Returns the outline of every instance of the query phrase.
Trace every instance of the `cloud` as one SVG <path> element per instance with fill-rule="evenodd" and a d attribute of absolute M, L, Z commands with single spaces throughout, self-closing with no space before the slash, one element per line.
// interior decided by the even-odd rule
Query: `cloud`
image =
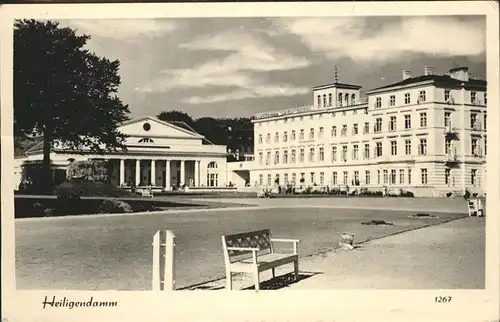
<path fill-rule="evenodd" d="M 402 54 L 409 53 L 418 53 L 445 57 L 450 56 L 474 56 L 483 54 L 485 50 L 485 26 L 483 21 L 466 21 L 453 18 L 413 17 L 386 21 L 372 31 L 373 27 L 367 22 L 367 18 L 355 17 L 351 18 L 328 18 L 278 19 L 274 21 L 274 29 L 273 33 L 292 34 L 298 35 L 303 43 L 312 51 L 321 53 L 330 59 L 336 59 L 342 57 L 348 57 L 355 61 L 362 62 L 388 62 Z"/>
<path fill-rule="evenodd" d="M 219 86 L 224 87 L 237 87 L 234 92 L 203 97 L 198 96 L 185 100 L 186 103 L 194 104 L 203 102 L 207 103 L 256 97 L 287 96 L 301 94 L 307 92 L 305 88 L 288 85 L 278 86 L 267 83 L 255 74 L 259 72 L 284 71 L 308 67 L 312 64 L 307 58 L 279 51 L 260 38 L 246 31 L 228 31 L 209 37 L 201 38 L 179 46 L 192 51 L 207 51 L 207 55 L 215 51 L 228 52 L 225 56 L 219 59 L 213 59 L 188 69 L 172 69 L 162 71 L 162 75 L 137 90 L 145 92 L 164 92 L 178 88 L 199 88 Z"/>
<path fill-rule="evenodd" d="M 67 21 L 71 28 L 76 28 L 79 32 L 91 35 L 92 36 L 116 39 L 124 41 L 134 41 L 139 40 L 144 37 L 151 38 L 157 37 L 174 31 L 178 29 L 178 24 L 171 20 L 139 19 L 113 19 L 95 20 L 89 19 L 87 20 L 73 20 Z"/>
<path fill-rule="evenodd" d="M 253 87 L 234 91 L 229 91 L 221 94 L 205 96 L 195 96 L 184 100 L 183 103 L 192 104 L 213 103 L 234 100 L 238 100 L 250 98 L 260 98 L 282 96 L 293 96 L 308 93 L 310 88 L 304 87 L 297 87 L 292 85 L 272 86 L 260 86 L 258 85 Z"/>

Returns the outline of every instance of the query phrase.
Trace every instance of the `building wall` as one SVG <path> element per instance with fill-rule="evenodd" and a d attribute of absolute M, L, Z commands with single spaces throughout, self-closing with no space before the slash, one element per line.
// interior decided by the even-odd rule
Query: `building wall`
<path fill-rule="evenodd" d="M 255 143 L 255 166 L 250 174 L 251 185 L 273 186 L 278 175 L 280 179 L 278 183 L 283 184 L 286 175 L 290 183 L 295 177 L 295 184 L 300 185 L 299 179 L 303 173 L 305 180 L 304 185 L 333 185 L 333 172 L 338 172 L 337 184 L 343 185 L 343 172 L 347 170 L 347 184 L 351 186 L 354 175 L 358 170 L 361 186 L 376 189 L 386 185 L 382 177 L 380 184 L 376 179 L 378 171 L 396 171 L 397 183 L 388 185 L 414 191 L 420 195 L 435 196 L 467 189 L 481 193 L 485 187 L 485 139 L 486 135 L 484 118 L 486 114 L 485 92 L 477 90 L 473 100 L 472 90 L 461 88 L 440 88 L 426 82 L 406 88 L 390 89 L 369 94 L 367 104 L 346 107 L 318 105 L 317 96 L 326 93 L 328 103 L 328 92 L 335 93 L 334 89 L 314 90 L 314 107 L 307 111 L 276 113 L 269 117 L 254 119 Z M 478 125 L 471 127 L 471 113 L 477 113 Z M 451 131 L 445 126 L 445 113 L 450 113 Z M 472 138 L 476 138 L 480 151 L 472 152 Z M 382 144 L 382 156 L 375 156 L 377 142 Z M 371 182 L 367 184 L 363 174 L 370 170 Z M 363 156 L 366 143 L 369 147 L 369 157 Z M 396 142 L 396 155 L 392 155 L 392 141 Z M 471 180 L 472 169 L 477 171 L 474 184 Z M 343 147 L 347 147 L 347 158 L 342 160 Z M 300 162 L 300 149 L 304 149 L 304 161 Z M 410 140 L 411 151 L 406 151 L 406 140 Z M 311 147 L 314 151 L 313 161 L 308 158 Z M 403 182 L 399 181 L 400 170 L 405 174 Z M 449 179 L 446 183 L 446 169 L 451 169 Z M 408 169 L 411 169 L 412 182 L 408 182 Z M 426 172 L 427 181 L 422 181 L 422 171 Z M 369 133 L 364 133 L 365 122 L 368 123 Z M 377 119 L 381 119 L 380 128 L 376 128 Z M 295 162 L 291 162 L 293 151 L 295 149 Z M 451 141 L 450 149 L 446 148 L 446 141 Z M 333 147 L 338 149 L 333 160 Z M 358 149 L 356 160 L 354 154 L 356 144 Z M 456 154 L 457 162 L 451 157 Z M 321 149 L 323 157 L 319 157 Z M 313 172 L 314 180 L 310 179 Z"/>

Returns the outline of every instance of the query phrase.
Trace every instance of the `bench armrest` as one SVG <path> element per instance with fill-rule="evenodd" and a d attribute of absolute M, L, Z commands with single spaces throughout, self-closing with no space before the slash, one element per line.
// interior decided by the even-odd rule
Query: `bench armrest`
<path fill-rule="evenodd" d="M 298 239 L 292 239 L 276 238 L 271 238 L 271 241 L 274 242 L 295 242 L 297 243 L 301 241 Z"/>
<path fill-rule="evenodd" d="M 275 238 L 270 238 L 271 242 L 289 242 L 293 243 L 293 254 L 297 255 L 298 253 L 298 243 L 301 241 L 298 239 L 293 239 Z"/>

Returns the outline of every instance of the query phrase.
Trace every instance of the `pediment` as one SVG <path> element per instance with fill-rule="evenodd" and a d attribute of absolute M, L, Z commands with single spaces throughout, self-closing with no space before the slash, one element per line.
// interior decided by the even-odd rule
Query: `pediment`
<path fill-rule="evenodd" d="M 142 117 L 136 119 L 130 120 L 122 124 L 118 129 L 118 130 L 126 135 L 133 137 L 160 137 L 171 138 L 200 139 L 204 137 L 197 133 L 171 123 L 167 122 L 151 117 Z"/>

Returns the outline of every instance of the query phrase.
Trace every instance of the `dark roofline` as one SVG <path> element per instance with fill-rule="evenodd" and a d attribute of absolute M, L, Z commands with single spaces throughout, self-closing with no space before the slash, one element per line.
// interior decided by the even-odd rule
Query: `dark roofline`
<path fill-rule="evenodd" d="M 457 68 L 453 68 L 449 70 L 450 73 L 453 72 L 461 70 L 467 70 L 470 68 L 466 67 L 455 67 Z"/>
<path fill-rule="evenodd" d="M 362 86 L 352 84 L 336 83 L 332 83 L 328 84 L 320 85 L 313 87 L 313 90 L 324 89 L 334 87 L 345 89 L 353 89 L 357 90 L 362 88 Z"/>

